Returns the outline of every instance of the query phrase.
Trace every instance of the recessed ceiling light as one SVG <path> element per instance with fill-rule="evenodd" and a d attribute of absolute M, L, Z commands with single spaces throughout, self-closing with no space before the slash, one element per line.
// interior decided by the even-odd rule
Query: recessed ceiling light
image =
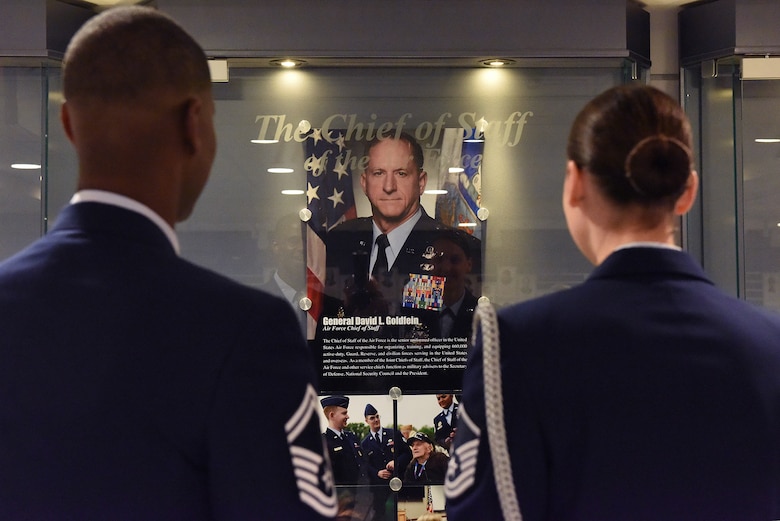
<path fill-rule="evenodd" d="M 285 189 L 280 192 L 284 195 L 301 195 L 305 193 L 303 190 L 295 189 Z"/>
<path fill-rule="evenodd" d="M 755 141 L 757 143 L 780 143 L 780 138 L 756 138 Z"/>
<path fill-rule="evenodd" d="M 287 59 L 279 59 L 271 60 L 270 64 L 286 68 L 294 68 L 302 66 L 307 62 L 303 61 L 305 60 L 285 58 Z"/>
<path fill-rule="evenodd" d="M 514 64 L 515 60 L 499 58 L 495 58 L 493 59 L 489 59 L 481 61 L 480 63 L 485 66 L 490 67 L 501 67 Z"/>
<path fill-rule="evenodd" d="M 15 169 L 30 170 L 40 169 L 41 165 L 39 164 L 25 163 L 15 163 L 11 165 L 11 168 Z"/>
<path fill-rule="evenodd" d="M 450 167 L 448 170 L 449 173 L 460 173 L 464 172 L 464 168 L 460 167 Z"/>
<path fill-rule="evenodd" d="M 424 193 L 430 195 L 441 195 L 449 193 L 445 190 L 439 189 L 428 189 L 430 190 L 425 190 Z"/>
<path fill-rule="evenodd" d="M 476 223 L 470 222 L 464 222 L 462 223 L 458 223 L 458 226 L 461 227 L 476 227 Z"/>
<path fill-rule="evenodd" d="M 277 167 L 267 168 L 267 172 L 272 173 L 293 173 L 295 169 L 291 168 Z"/>
<path fill-rule="evenodd" d="M 250 142 L 257 144 L 271 144 L 280 142 L 278 140 L 268 139 L 254 139 Z"/>

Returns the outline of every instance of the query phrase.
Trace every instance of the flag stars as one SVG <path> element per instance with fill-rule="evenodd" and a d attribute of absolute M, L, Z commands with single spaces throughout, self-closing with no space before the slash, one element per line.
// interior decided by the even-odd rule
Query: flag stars
<path fill-rule="evenodd" d="M 312 133 L 311 137 L 314 141 L 315 147 L 319 142 L 319 141 L 323 139 L 322 133 L 322 129 L 313 129 L 313 133 Z"/>
<path fill-rule="evenodd" d="M 347 170 L 347 166 L 344 160 L 344 156 L 339 155 L 334 166 L 333 171 L 338 174 L 338 180 L 340 181 L 343 176 L 347 176 L 350 174 Z"/>
<path fill-rule="evenodd" d="M 308 200 L 308 204 L 312 204 L 310 203 L 315 199 L 320 199 L 318 193 L 319 186 L 312 186 L 311 183 L 307 183 L 308 185 L 307 191 L 306 193 Z"/>
<path fill-rule="evenodd" d="M 333 208 L 336 208 L 338 204 L 344 204 L 342 197 L 344 193 L 344 191 L 340 191 L 340 192 L 334 188 L 333 193 L 333 195 L 329 196 L 327 199 L 331 200 L 333 203 Z"/>

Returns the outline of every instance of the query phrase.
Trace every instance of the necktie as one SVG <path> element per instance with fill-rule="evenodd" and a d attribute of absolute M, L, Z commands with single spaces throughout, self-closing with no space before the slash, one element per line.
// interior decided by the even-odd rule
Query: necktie
<path fill-rule="evenodd" d="M 387 257 L 385 249 L 389 246 L 389 241 L 386 234 L 381 234 L 376 238 L 377 252 L 377 257 L 372 271 L 372 275 L 375 279 L 386 276 L 389 269 Z"/>
<path fill-rule="evenodd" d="M 375 434 L 375 439 L 377 443 L 381 445 L 381 440 L 380 433 L 378 432 L 376 433 Z"/>

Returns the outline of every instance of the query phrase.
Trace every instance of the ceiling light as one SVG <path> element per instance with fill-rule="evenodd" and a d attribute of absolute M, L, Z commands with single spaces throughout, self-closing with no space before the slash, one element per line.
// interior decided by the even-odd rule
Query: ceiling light
<path fill-rule="evenodd" d="M 755 141 L 757 143 L 780 143 L 780 138 L 756 138 Z"/>
<path fill-rule="evenodd" d="M 493 58 L 495 59 L 490 59 L 484 60 L 480 62 L 484 66 L 496 68 L 497 67 L 501 67 L 517 63 L 513 60 L 509 59 L 497 58 Z"/>
<path fill-rule="evenodd" d="M 280 140 L 270 139 L 254 139 L 250 141 L 252 142 L 250 143 L 261 144 L 269 144 L 278 143 L 279 141 Z"/>
<path fill-rule="evenodd" d="M 470 222 L 461 222 L 463 223 L 458 223 L 458 226 L 461 227 L 467 227 L 471 228 L 472 227 L 476 227 L 476 223 Z"/>
<path fill-rule="evenodd" d="M 276 174 L 279 173 L 293 173 L 294 169 L 292 168 L 278 167 L 267 168 L 267 172 Z"/>
<path fill-rule="evenodd" d="M 448 194 L 447 190 L 437 189 L 428 189 L 430 190 L 425 190 L 424 193 L 430 195 L 439 195 Z"/>
<path fill-rule="evenodd" d="M 24 163 L 15 163 L 11 165 L 11 168 L 16 169 L 28 170 L 41 169 L 41 164 Z"/>
<path fill-rule="evenodd" d="M 297 189 L 285 189 L 280 192 L 284 195 L 301 195 L 305 193 L 303 190 Z"/>
<path fill-rule="evenodd" d="M 448 170 L 449 173 L 460 173 L 464 172 L 464 168 L 460 167 L 450 167 Z"/>
<path fill-rule="evenodd" d="M 302 66 L 306 63 L 304 60 L 285 58 L 287 59 L 279 59 L 271 60 L 270 64 L 286 68 L 294 68 Z"/>

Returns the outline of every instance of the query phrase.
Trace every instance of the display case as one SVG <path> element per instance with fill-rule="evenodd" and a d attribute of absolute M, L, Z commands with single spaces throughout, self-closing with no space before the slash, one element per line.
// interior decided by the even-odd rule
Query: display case
<path fill-rule="evenodd" d="M 680 14 L 683 103 L 693 123 L 699 150 L 697 166 L 701 177 L 701 198 L 687 223 L 690 232 L 689 251 L 698 255 L 704 267 L 719 286 L 748 301 L 775 310 L 780 310 L 776 286 L 780 243 L 780 221 L 774 201 L 780 187 L 776 171 L 780 165 L 780 132 L 776 116 L 780 103 L 780 69 L 776 56 L 780 50 L 780 42 L 774 29 L 780 19 L 778 13 L 766 1 L 721 1 L 701 2 L 685 7 Z"/>
<path fill-rule="evenodd" d="M 418 33 L 402 7 L 369 12 L 399 30 L 386 42 L 367 25 L 364 2 L 340 14 L 336 25 L 326 5 L 298 2 L 297 31 L 282 30 L 271 18 L 279 5 L 213 4 L 160 0 L 156 3 L 195 35 L 222 74 L 213 85 L 218 150 L 210 179 L 190 219 L 176 226 L 183 256 L 248 285 L 282 296 L 298 314 L 301 331 L 309 341 L 322 397 L 347 395 L 350 426 L 367 457 L 372 450 L 367 435 L 371 421 L 396 432 L 382 442 L 399 466 L 387 478 L 335 483 L 344 495 L 353 494 L 356 519 L 415 519 L 425 512 L 445 510 L 441 473 L 421 488 L 403 477 L 415 474 L 414 436 L 430 438 L 431 448 L 445 460 L 458 413 L 442 411 L 457 401 L 469 349 L 473 311 L 480 299 L 500 307 L 553 292 L 581 282 L 592 269 L 569 238 L 561 207 L 567 137 L 573 117 L 588 100 L 614 85 L 647 81 L 649 46 L 647 15 L 636 2 L 562 0 L 519 7 L 513 2 L 488 3 L 466 16 L 463 5 L 440 1 L 406 4 L 431 21 L 428 33 Z M 3 159 L 39 165 L 39 169 L 23 171 L 0 166 L 0 257 L 5 258 L 46 231 L 75 189 L 79 164 L 60 124 L 61 90 L 60 49 L 30 67 L 5 61 L 1 69 Z M 410 256 L 413 268 L 399 273 L 378 302 L 369 299 L 372 290 L 358 287 L 376 261 L 365 236 L 381 204 L 371 200 L 373 168 L 371 150 L 377 138 L 395 139 L 403 136 L 421 148 L 415 190 L 406 194 L 407 201 L 419 200 L 421 218 L 429 227 L 419 245 L 395 244 L 394 257 Z M 583 31 L 571 21 L 587 16 L 600 26 Z M 257 344 L 268 352 L 268 364 L 274 364 L 274 345 Z M 458 309 L 456 317 L 441 321 L 446 308 Z M 300 66 L 287 69 L 280 64 L 286 56 Z"/>

